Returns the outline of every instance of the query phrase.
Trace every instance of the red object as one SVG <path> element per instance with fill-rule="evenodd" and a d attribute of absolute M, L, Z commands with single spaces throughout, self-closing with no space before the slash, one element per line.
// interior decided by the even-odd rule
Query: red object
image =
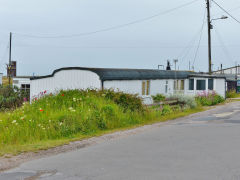
<path fill-rule="evenodd" d="M 64 94 L 61 95 L 64 96 Z"/>
<path fill-rule="evenodd" d="M 45 89 L 44 93 L 45 95 L 47 91 Z"/>
<path fill-rule="evenodd" d="M 43 112 L 45 110 L 41 109 L 40 108 L 40 112 Z"/>

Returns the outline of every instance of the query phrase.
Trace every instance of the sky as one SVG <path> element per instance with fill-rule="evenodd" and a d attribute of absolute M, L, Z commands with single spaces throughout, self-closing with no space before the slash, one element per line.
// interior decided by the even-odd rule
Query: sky
<path fill-rule="evenodd" d="M 13 32 L 12 43 L 12 60 L 17 60 L 17 75 L 44 75 L 51 74 L 56 68 L 77 66 L 82 67 L 123 68 L 134 68 L 155 69 L 160 65 L 166 66 L 168 59 L 173 66 L 173 59 L 178 59 L 177 67 L 181 70 L 188 70 L 190 61 L 190 67 L 194 66 L 194 71 L 208 71 L 207 36 L 206 13 L 206 5 L 205 0 L 199 0 L 189 5 L 144 21 L 119 28 L 92 34 L 85 34 L 83 33 L 93 32 L 121 25 L 126 24 L 158 14 L 180 6 L 194 0 L 167 0 L 169 1 L 158 0 L 71 0 L 0 0 L 0 72 L 6 73 L 6 65 L 8 62 L 9 32 Z M 213 69 L 217 70 L 222 62 L 223 67 L 229 67 L 240 63 L 240 24 L 230 18 L 223 20 L 213 21 L 212 40 L 212 53 Z M 227 10 L 236 18 L 240 20 L 240 0 L 214 0 Z M 212 18 L 217 18 L 226 15 L 222 10 L 213 3 L 211 3 L 211 10 Z"/>

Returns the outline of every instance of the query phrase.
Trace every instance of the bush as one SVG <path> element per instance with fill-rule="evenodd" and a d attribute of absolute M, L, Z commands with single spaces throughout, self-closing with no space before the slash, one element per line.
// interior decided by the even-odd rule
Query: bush
<path fill-rule="evenodd" d="M 4 111 L 10 109 L 14 109 L 21 106 L 24 101 L 27 101 L 27 95 L 20 90 L 20 89 L 15 86 L 16 87 L 8 86 L 0 86 L 0 111 Z"/>
<path fill-rule="evenodd" d="M 165 100 L 167 98 L 165 96 L 161 94 L 156 94 L 158 95 L 152 96 L 154 102 L 157 103 L 158 103 Z"/>
<path fill-rule="evenodd" d="M 168 98 L 168 100 L 177 100 L 179 104 L 182 104 L 186 109 L 187 107 L 192 109 L 197 107 L 197 104 L 194 97 L 192 96 L 185 95 L 181 94 L 172 94 L 174 95 L 170 95 Z"/>
<path fill-rule="evenodd" d="M 233 89 L 231 90 L 226 92 L 226 97 L 229 98 L 236 98 L 240 97 L 240 94 L 237 93 L 235 89 Z"/>
<path fill-rule="evenodd" d="M 134 111 L 138 111 L 142 112 L 146 110 L 145 109 L 143 105 L 142 100 L 137 94 L 129 94 L 121 92 L 115 92 L 111 89 L 109 90 L 100 91 L 101 95 L 108 99 L 112 100 L 117 104 L 123 107 L 125 111 L 129 111 L 127 110 Z"/>
<path fill-rule="evenodd" d="M 161 113 L 163 115 L 167 115 L 172 113 L 173 112 L 172 108 L 168 105 L 164 105 Z"/>
<path fill-rule="evenodd" d="M 212 91 L 214 92 L 210 92 L 208 93 L 204 91 L 204 92 L 197 95 L 195 99 L 196 99 L 197 103 L 203 106 L 212 106 L 223 102 L 226 100 L 223 97 L 217 94 L 215 93 L 217 92 Z"/>

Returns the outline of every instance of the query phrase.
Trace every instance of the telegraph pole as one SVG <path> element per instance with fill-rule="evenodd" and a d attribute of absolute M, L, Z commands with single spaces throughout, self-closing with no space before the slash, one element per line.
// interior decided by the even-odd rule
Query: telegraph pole
<path fill-rule="evenodd" d="M 209 74 L 213 73 L 212 72 L 212 66 L 211 68 L 212 64 L 211 51 L 211 32 L 212 26 L 211 21 L 210 8 L 210 4 L 209 0 L 206 0 L 207 8 L 207 12 L 208 28 L 208 60 L 209 66 L 208 64 L 209 68 Z"/>
<path fill-rule="evenodd" d="M 12 43 L 12 34 L 10 31 L 10 35 L 9 48 L 9 62 L 8 69 L 8 73 L 9 87 L 11 83 L 11 64 L 12 66 L 11 59 L 11 55 L 12 51 L 11 53 Z"/>

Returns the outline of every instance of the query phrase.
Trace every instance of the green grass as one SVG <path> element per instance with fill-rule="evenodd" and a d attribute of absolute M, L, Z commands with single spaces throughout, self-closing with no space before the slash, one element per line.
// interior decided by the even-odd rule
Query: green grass
<path fill-rule="evenodd" d="M 236 91 L 234 90 L 230 90 L 232 91 L 227 91 L 226 95 L 228 99 L 229 98 L 240 98 L 240 93 L 236 93 Z"/>
<path fill-rule="evenodd" d="M 161 122 L 181 117 L 204 110 L 204 108 L 200 107 L 192 109 L 168 111 L 170 112 L 162 114 L 162 112 L 155 109 L 146 108 L 136 103 L 136 97 L 121 93 L 116 95 L 111 92 L 84 91 L 74 90 L 70 91 L 63 91 L 55 96 L 49 95 L 37 100 L 30 105 L 26 104 L 22 107 L 11 112 L 6 112 L 0 113 L 0 155 L 9 154 L 15 155 L 22 152 L 31 151 L 35 151 L 65 144 L 71 141 L 80 140 L 95 136 L 99 136 L 107 133 L 136 127 L 157 122 Z M 127 110 L 125 101 L 127 101 L 127 105 L 131 106 L 131 110 Z"/>

